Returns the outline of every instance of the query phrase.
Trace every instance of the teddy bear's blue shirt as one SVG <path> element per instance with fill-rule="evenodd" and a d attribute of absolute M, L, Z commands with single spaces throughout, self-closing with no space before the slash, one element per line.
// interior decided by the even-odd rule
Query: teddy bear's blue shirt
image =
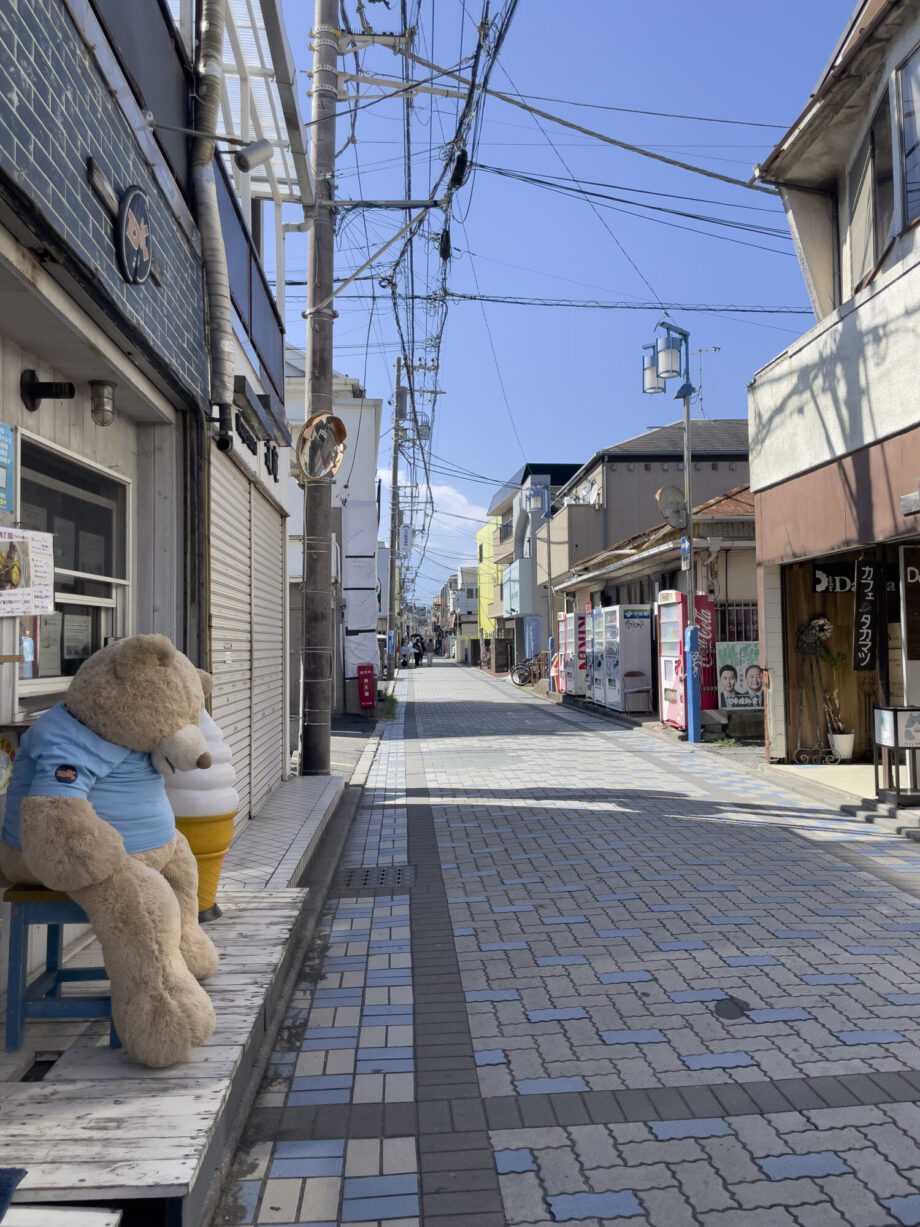
<path fill-rule="evenodd" d="M 99 817 L 120 831 L 128 854 L 145 851 L 167 844 L 175 834 L 175 820 L 165 792 L 164 783 L 149 754 L 134 751 L 104 740 L 74 718 L 60 702 L 39 718 L 22 739 L 8 790 L 2 830 L 3 842 L 20 849 L 19 824 L 21 801 L 28 796 L 74 797 L 90 801 Z"/>

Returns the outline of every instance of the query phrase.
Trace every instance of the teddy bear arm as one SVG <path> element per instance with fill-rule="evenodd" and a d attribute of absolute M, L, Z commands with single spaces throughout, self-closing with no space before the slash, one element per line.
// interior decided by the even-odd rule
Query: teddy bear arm
<path fill-rule="evenodd" d="M 80 798 L 57 796 L 32 796 L 22 800 L 20 815 L 20 839 L 26 864 L 37 879 L 50 888 L 70 893 L 104 881 L 117 872 L 127 858 L 122 837 L 110 824 L 101 819 L 88 801 Z"/>

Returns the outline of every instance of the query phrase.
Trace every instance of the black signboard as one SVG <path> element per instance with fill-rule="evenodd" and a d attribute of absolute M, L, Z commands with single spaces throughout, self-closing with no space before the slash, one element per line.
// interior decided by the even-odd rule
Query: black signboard
<path fill-rule="evenodd" d="M 873 671 L 876 666 L 880 625 L 881 600 L 885 582 L 885 563 L 875 560 L 866 559 L 855 562 L 855 610 L 853 656 L 853 671 Z"/>
<path fill-rule="evenodd" d="M 116 223 L 116 250 L 123 277 L 130 284 L 143 284 L 150 275 L 152 256 L 152 241 L 150 217 L 147 198 L 142 188 L 132 184 L 121 196 Z"/>

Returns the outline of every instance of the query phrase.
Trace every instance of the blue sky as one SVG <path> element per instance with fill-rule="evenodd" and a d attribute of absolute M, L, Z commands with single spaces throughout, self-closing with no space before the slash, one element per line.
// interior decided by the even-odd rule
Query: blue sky
<path fill-rule="evenodd" d="M 655 205 L 778 229 L 777 236 L 714 228 L 692 220 L 617 203 L 615 210 L 479 169 L 454 199 L 448 284 L 453 291 L 537 297 L 718 304 L 772 304 L 807 308 L 808 301 L 778 200 L 658 164 L 564 129 L 489 97 L 474 156 L 478 163 L 547 180 L 615 185 L 596 189 L 635 200 L 642 191 L 674 194 L 643 197 Z M 551 98 L 533 105 L 604 133 L 745 180 L 802 109 L 851 13 L 851 0 L 697 0 L 661 0 L 654 6 L 616 0 L 574 7 L 545 0 L 521 0 L 490 83 L 498 91 Z M 652 338 L 660 310 L 603 311 L 458 302 L 450 305 L 441 348 L 433 442 L 434 467 L 456 466 L 500 482 L 527 460 L 584 462 L 596 450 L 680 416 L 672 397 L 641 395 L 641 346 Z M 703 402 L 708 418 L 746 416 L 746 384 L 757 369 L 810 325 L 811 318 L 672 313 L 691 333 L 691 349 L 720 349 L 703 355 Z M 337 166 L 338 194 L 344 198 L 403 198 L 403 103 L 391 100 L 359 111 L 355 144 L 344 151 Z M 433 472 L 436 512 L 415 591 L 427 601 L 459 563 L 473 558 L 473 534 L 495 487 Z M 370 317 L 370 282 L 360 282 L 361 297 L 338 300 L 336 368 L 363 379 L 370 395 L 391 397 L 397 336 L 388 294 L 382 291 Z M 472 50 L 473 24 L 459 0 L 422 0 L 416 51 L 439 65 L 452 67 Z M 457 101 L 419 97 L 412 114 L 414 197 L 423 197 L 441 168 L 440 145 L 454 130 Z M 336 276 L 350 273 L 403 224 L 403 214 L 377 211 L 351 216 L 341 230 Z M 284 8 L 296 63 L 306 70 L 312 2 L 288 0 Z M 573 102 L 772 124 L 767 128 L 666 118 L 573 106 Z M 303 344 L 303 287 L 290 286 L 287 324 L 289 341 Z M 423 238 L 415 244 L 418 290 L 440 268 L 436 251 Z M 364 71 L 391 75 L 402 70 L 387 48 L 366 52 Z M 397 29 L 398 2 L 365 6 L 376 30 Z M 288 279 L 303 279 L 307 244 L 299 237 L 288 242 Z M 422 358 L 427 315 L 418 309 L 416 350 Z M 381 468 L 389 470 L 390 433 L 381 440 Z M 470 14 L 479 17 L 479 0 L 465 0 Z M 354 1 L 345 1 L 355 27 Z"/>

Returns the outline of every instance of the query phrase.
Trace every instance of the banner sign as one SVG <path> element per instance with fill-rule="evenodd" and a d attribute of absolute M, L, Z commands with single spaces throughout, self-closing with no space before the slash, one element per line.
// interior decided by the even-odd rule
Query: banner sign
<path fill-rule="evenodd" d="M 880 605 L 885 577 L 885 564 L 876 560 L 859 560 L 855 567 L 855 608 L 853 658 L 853 671 L 874 671 L 876 664 L 880 623 Z"/>

